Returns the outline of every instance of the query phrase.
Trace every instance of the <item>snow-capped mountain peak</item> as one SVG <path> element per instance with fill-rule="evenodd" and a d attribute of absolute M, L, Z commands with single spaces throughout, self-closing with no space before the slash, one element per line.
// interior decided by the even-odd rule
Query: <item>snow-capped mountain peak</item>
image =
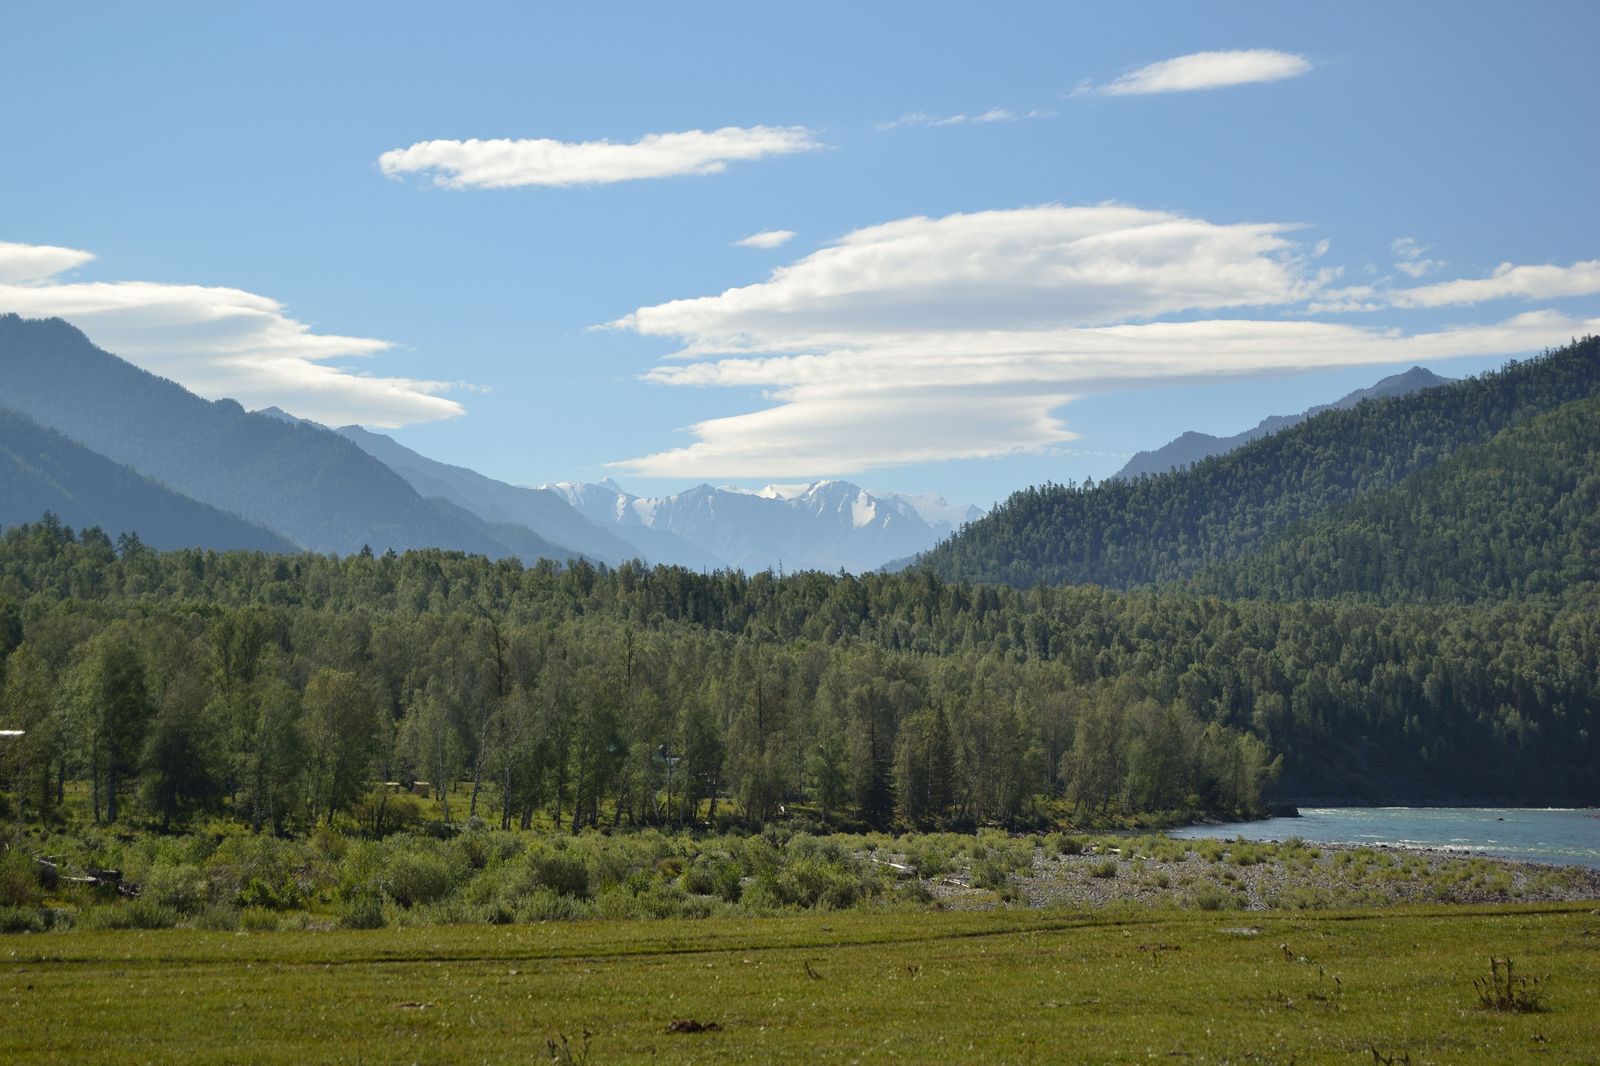
<path fill-rule="evenodd" d="M 977 508 L 952 506 L 935 494 L 915 496 L 868 491 L 848 481 L 828 479 L 802 484 L 773 483 L 758 489 L 704 484 L 664 497 L 635 497 L 609 478 L 599 484 L 559 483 L 549 486 L 591 519 L 609 524 L 623 537 L 671 536 L 718 559 L 722 564 L 750 571 L 768 569 L 867 570 L 926 549 L 955 528 L 978 515 Z M 651 558 L 667 562 L 658 545 Z"/>

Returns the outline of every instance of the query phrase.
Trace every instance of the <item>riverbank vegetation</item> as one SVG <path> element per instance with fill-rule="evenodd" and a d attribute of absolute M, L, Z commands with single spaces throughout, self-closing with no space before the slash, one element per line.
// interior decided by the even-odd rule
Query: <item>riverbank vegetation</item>
<path fill-rule="evenodd" d="M 1006 908 L 1306 910 L 1425 903 L 1523 903 L 1600 899 L 1600 871 L 1576 867 L 1549 867 L 1445 853 L 1262 842 L 1171 839 L 1161 835 L 884 833 L 815 835 L 772 825 L 760 834 L 665 833 L 655 829 L 582 835 L 473 827 L 454 831 L 437 822 L 376 837 L 319 827 L 302 838 L 273 837 L 220 821 L 190 835 L 132 834 L 105 829 L 27 833 L 0 854 L 0 932 L 111 928 L 245 930 L 525 924 L 605 918 L 733 918 L 857 910 L 909 913 Z"/>

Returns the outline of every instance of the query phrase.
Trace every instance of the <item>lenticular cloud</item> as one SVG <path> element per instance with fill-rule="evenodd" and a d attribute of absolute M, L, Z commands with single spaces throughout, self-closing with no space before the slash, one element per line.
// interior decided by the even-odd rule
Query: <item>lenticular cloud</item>
<path fill-rule="evenodd" d="M 662 477 L 829 476 L 903 463 L 1005 455 L 1045 449 L 1075 437 L 1054 412 L 1085 393 L 1177 380 L 1528 351 L 1599 326 L 1550 311 L 1531 311 L 1502 322 L 1407 334 L 1398 329 L 1309 320 L 1317 301 L 1355 302 L 1331 287 L 1340 273 L 1313 265 L 1320 252 L 1297 243 L 1293 224 L 1217 222 L 1109 203 L 1084 207 L 1056 206 L 903 219 L 858 230 L 751 285 L 637 309 L 609 326 L 676 341 L 680 349 L 644 376 L 664 385 L 758 390 L 767 402 L 759 409 L 690 426 L 691 444 L 612 464 L 637 474 Z M 1415 306 L 1406 291 L 1367 288 L 1361 310 Z M 1526 286 L 1510 274 L 1500 286 L 1481 286 L 1466 295 Z"/>
<path fill-rule="evenodd" d="M 278 405 L 300 416 L 333 425 L 358 424 L 389 427 L 453 417 L 464 412 L 460 404 L 439 394 L 446 384 L 405 378 L 370 376 L 327 364 L 331 360 L 371 356 L 391 348 L 390 341 L 319 333 L 289 316 L 278 300 L 227 287 L 139 282 L 82 282 L 62 279 L 61 274 L 94 259 L 91 253 L 71 249 L 0 242 L 0 310 L 30 317 L 61 317 L 82 329 L 97 345 L 146 369 L 176 381 L 206 398 L 232 397 L 250 408 Z"/>
<path fill-rule="evenodd" d="M 551 139 L 429 140 L 383 153 L 377 162 L 383 173 L 393 177 L 432 172 L 435 185 L 451 189 L 594 185 L 664 177 L 711 174 L 725 170 L 730 163 L 808 151 L 823 147 L 806 127 L 755 127 L 648 134 L 629 144 L 608 141 L 566 142 Z"/>

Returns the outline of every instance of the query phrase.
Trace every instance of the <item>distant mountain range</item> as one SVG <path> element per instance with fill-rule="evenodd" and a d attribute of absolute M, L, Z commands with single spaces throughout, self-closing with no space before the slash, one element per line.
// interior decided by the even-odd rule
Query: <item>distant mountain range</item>
<path fill-rule="evenodd" d="M 869 570 L 893 559 L 925 550 L 956 528 L 982 514 L 976 507 L 951 505 L 936 495 L 918 496 L 871 492 L 849 482 L 828 480 L 801 485 L 771 485 L 755 491 L 704 484 L 676 494 L 654 498 L 634 496 L 610 479 L 600 483 L 560 483 L 543 487 L 561 493 L 572 506 L 597 524 L 607 525 L 645 550 L 651 539 L 666 536 L 741 570 Z"/>
<path fill-rule="evenodd" d="M 394 472 L 346 440 L 314 426 L 248 413 L 232 399 L 210 402 L 95 347 L 78 329 L 60 320 L 24 320 L 15 315 L 0 315 L 0 372 L 6 404 L 94 452 L 133 469 L 190 498 L 264 526 L 301 547 L 322 552 L 353 553 L 368 545 L 375 550 L 444 547 L 500 557 L 513 553 L 483 522 L 429 503 Z"/>
<path fill-rule="evenodd" d="M 979 514 L 976 508 L 948 504 L 940 497 L 871 492 L 841 481 L 767 488 L 758 492 L 703 486 L 660 499 L 635 497 L 612 482 L 526 488 L 427 458 L 385 436 L 352 425 L 335 431 L 272 407 L 252 414 L 230 399 L 210 402 L 97 348 L 76 328 L 60 320 L 30 320 L 0 314 L 0 403 L 16 412 L 3 425 L 6 451 L 0 463 L 0 523 L 32 521 L 49 509 L 67 522 L 133 533 L 161 547 L 305 549 L 333 553 L 430 547 L 525 560 L 584 558 L 613 565 L 632 558 L 698 569 L 872 569 L 893 558 L 917 553 Z"/>
<path fill-rule="evenodd" d="M 1232 451 L 1250 442 L 1298 424 L 1309 418 L 1328 410 L 1353 408 L 1365 400 L 1407 395 L 1420 390 L 1448 384 L 1454 379 L 1444 378 L 1418 365 L 1405 372 L 1384 378 L 1369 388 L 1357 390 L 1330 404 L 1317 405 L 1297 415 L 1269 416 L 1252 428 L 1228 437 L 1219 437 L 1195 431 L 1186 432 L 1160 448 L 1139 452 L 1110 479 L 1123 480 L 1146 475 L 1158 475 L 1187 467 L 1203 459 Z"/>

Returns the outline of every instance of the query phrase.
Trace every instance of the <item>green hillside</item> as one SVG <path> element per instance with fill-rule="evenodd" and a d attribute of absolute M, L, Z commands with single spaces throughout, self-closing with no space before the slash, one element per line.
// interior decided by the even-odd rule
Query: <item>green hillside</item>
<path fill-rule="evenodd" d="M 1242 557 L 1284 531 L 1377 490 L 1388 488 L 1465 448 L 1484 443 L 1503 430 L 1573 401 L 1600 393 L 1600 339 L 1590 337 L 1539 357 L 1460 383 L 1407 396 L 1364 403 L 1351 410 L 1326 412 L 1297 426 L 1170 475 L 1079 486 L 1049 484 L 1024 490 L 922 557 L 920 564 L 947 578 L 1018 585 L 1088 583 L 1124 588 L 1190 576 L 1207 566 Z"/>
<path fill-rule="evenodd" d="M 1195 583 L 1206 591 L 1229 596 L 1263 596 L 1282 599 L 1356 594 L 1390 600 L 1474 600 L 1560 594 L 1578 584 L 1600 580 L 1600 396 L 1574 402 L 1503 431 L 1486 444 L 1470 447 L 1390 488 L 1372 493 L 1326 517 L 1289 531 L 1258 553 L 1203 573 Z"/>

